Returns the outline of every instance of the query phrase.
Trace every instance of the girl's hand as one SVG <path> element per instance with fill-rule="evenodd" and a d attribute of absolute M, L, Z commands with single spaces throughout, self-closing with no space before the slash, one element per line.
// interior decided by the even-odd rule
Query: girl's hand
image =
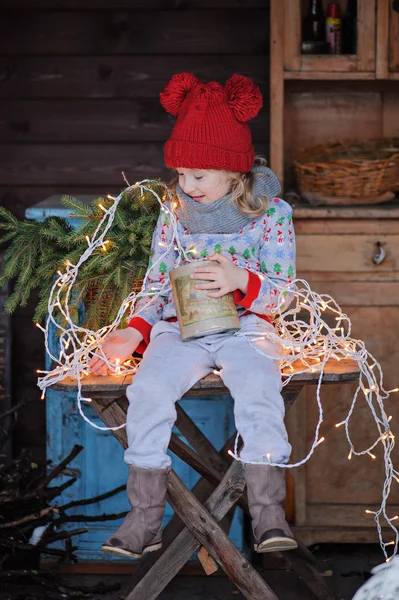
<path fill-rule="evenodd" d="M 122 364 L 136 349 L 139 344 L 143 339 L 142 333 L 133 328 L 128 328 L 116 330 L 107 335 L 102 346 L 103 351 L 109 362 L 116 366 Z M 89 362 L 89 368 L 91 372 L 97 375 L 107 374 L 112 372 L 107 365 L 98 350 L 96 354 Z"/>
<path fill-rule="evenodd" d="M 245 295 L 247 290 L 249 276 L 247 270 L 237 266 L 230 260 L 221 254 L 215 254 L 209 257 L 210 264 L 207 266 L 196 267 L 195 271 L 190 277 L 193 279 L 210 280 L 208 283 L 195 284 L 195 289 L 209 290 L 219 288 L 217 291 L 209 292 L 208 296 L 212 298 L 218 298 L 228 293 L 239 289 Z"/>

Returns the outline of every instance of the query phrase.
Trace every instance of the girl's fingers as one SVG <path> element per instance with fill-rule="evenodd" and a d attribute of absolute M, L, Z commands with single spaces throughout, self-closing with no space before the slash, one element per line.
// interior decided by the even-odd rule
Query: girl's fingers
<path fill-rule="evenodd" d="M 89 363 L 89 366 L 92 371 L 96 370 L 99 365 L 103 362 L 97 355 L 93 357 Z"/>
<path fill-rule="evenodd" d="M 223 264 L 221 263 L 226 263 L 231 261 L 225 256 L 219 253 L 216 253 L 212 255 L 207 258 L 211 261 L 213 261 Z"/>
<path fill-rule="evenodd" d="M 209 290 L 214 289 L 219 287 L 219 286 L 216 282 L 212 281 L 213 282 L 197 284 L 195 286 L 196 289 L 201 290 Z"/>
<path fill-rule="evenodd" d="M 207 280 L 214 280 L 217 278 L 218 274 L 217 272 L 209 273 L 207 273 L 203 272 L 205 273 L 194 274 L 190 276 L 192 279 L 196 280 L 200 279 Z"/>
<path fill-rule="evenodd" d="M 210 292 L 208 293 L 208 297 L 213 298 L 219 298 L 223 296 L 229 292 L 223 289 L 218 290 L 220 291 L 214 292 Z"/>
<path fill-rule="evenodd" d="M 211 277 L 215 277 L 220 270 L 220 268 L 204 268 L 204 270 L 195 271 L 190 277 L 191 278 L 195 279 Z"/>

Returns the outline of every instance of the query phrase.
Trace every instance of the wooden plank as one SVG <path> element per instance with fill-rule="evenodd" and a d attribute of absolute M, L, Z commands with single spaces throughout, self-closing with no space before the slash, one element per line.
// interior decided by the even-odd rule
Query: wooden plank
<path fill-rule="evenodd" d="M 157 98 L 142 98 L 131 100 L 78 100 L 74 99 L 62 100 L 24 100 L 0 101 L 0 113 L 2 117 L 0 124 L 0 138 L 3 143 L 21 142 L 25 143 L 52 142 L 59 143 L 63 142 L 72 143 L 81 142 L 85 143 L 96 142 L 121 143 L 165 142 L 169 137 L 176 119 L 165 111 Z M 254 141 L 266 142 L 269 138 L 268 127 L 268 116 L 266 111 L 262 111 L 250 124 Z"/>
<path fill-rule="evenodd" d="M 123 170 L 129 180 L 133 182 L 146 178 L 167 177 L 168 173 L 163 161 L 163 144 L 85 144 L 62 144 L 0 145 L 0 180 L 6 185 L 58 185 L 63 184 L 67 194 L 69 184 L 98 186 L 119 185 L 125 187 L 121 173 Z"/>
<path fill-rule="evenodd" d="M 329 503 L 317 504 L 309 503 L 307 514 L 308 517 L 306 525 L 310 526 L 314 526 L 318 527 L 322 526 L 329 527 L 335 526 L 340 527 L 354 527 L 375 529 L 375 522 L 372 515 L 366 513 L 363 507 L 365 503 L 360 503 L 358 498 L 355 504 L 350 505 L 342 503 Z M 399 504 L 389 503 L 388 515 L 394 516 L 399 513 Z M 381 505 L 369 503 L 366 508 L 372 511 L 378 511 Z M 394 538 L 394 532 L 392 531 L 392 538 Z"/>
<path fill-rule="evenodd" d="M 391 75 L 396 73 L 396 76 L 399 76 L 399 13 L 393 9 L 393 3 L 389 1 L 389 11 L 390 9 L 389 18 L 389 70 Z"/>
<path fill-rule="evenodd" d="M 134 54 L 138 55 L 169 54 L 260 54 L 267 55 L 267 45 L 268 11 L 259 9 L 236 11 L 215 10 L 169 11 L 158 11 L 150 12 L 132 9 L 123 11 L 63 12 L 26 11 L 22 21 L 18 11 L 5 12 L 0 22 L 0 54 L 24 55 L 28 54 L 43 55 L 50 54 L 73 55 L 99 55 Z"/>
<path fill-rule="evenodd" d="M 170 173 L 163 163 L 163 143 L 131 144 L 74 144 L 20 144 L 14 145 L 0 144 L 0 179 L 4 185 L 12 186 L 45 185 L 64 186 L 64 192 L 69 193 L 69 186 L 119 186 L 119 190 L 125 185 L 121 174 L 123 170 L 131 183 L 147 178 L 159 178 L 170 180 Z M 266 149 L 264 144 L 257 144 L 257 151 L 264 155 Z M 109 189 L 103 187 L 103 193 L 109 193 Z"/>
<path fill-rule="evenodd" d="M 355 236 L 349 235 L 337 235 L 298 235 L 296 239 L 298 256 L 297 267 L 298 271 L 344 271 L 348 272 L 367 271 L 399 271 L 399 235 L 359 235 Z M 381 243 L 386 252 L 386 257 L 381 264 L 377 265 L 372 261 L 378 250 L 377 242 Z"/>
<path fill-rule="evenodd" d="M 202 476 L 208 479 L 213 484 L 217 486 L 221 479 L 220 473 L 214 469 L 203 457 L 193 450 L 179 438 L 176 434 L 172 434 L 169 446 L 170 450 Z"/>
<path fill-rule="evenodd" d="M 282 189 L 284 188 L 283 155 L 283 139 L 284 85 L 283 74 L 284 52 L 284 4 L 279 0 L 271 0 L 270 17 L 270 127 L 270 151 L 269 156 L 270 166 L 276 174 L 280 181 Z"/>
<path fill-rule="evenodd" d="M 379 219 L 395 219 L 399 218 L 399 204 L 396 202 L 388 205 L 358 206 L 341 206 L 337 207 L 329 206 L 310 207 L 303 204 L 294 206 L 293 211 L 295 219 Z"/>
<path fill-rule="evenodd" d="M 308 72 L 318 72 L 316 71 L 325 72 L 348 72 L 353 73 L 357 71 L 357 55 L 303 55 L 301 58 L 301 70 Z"/>
<path fill-rule="evenodd" d="M 212 574 L 218 570 L 218 566 L 209 554 L 205 549 L 203 546 L 199 551 L 197 555 L 197 556 L 203 567 L 205 572 L 208 576 Z"/>
<path fill-rule="evenodd" d="M 224 570 L 230 579 L 241 591 L 248 600 L 278 600 L 276 596 L 252 566 L 235 547 L 222 530 L 214 521 L 204 507 L 190 494 L 185 493 L 185 487 L 175 473 L 171 473 L 169 489 L 169 498 L 173 507 L 179 514 L 193 534 L 202 544 Z M 128 600 L 133 600 L 134 596 L 126 598 Z"/>
<path fill-rule="evenodd" d="M 386 282 L 390 283 L 399 281 L 399 272 L 385 271 L 387 272 L 355 272 L 344 273 L 338 271 L 334 272 L 306 271 L 299 271 L 298 274 L 299 277 L 306 280 L 310 283 L 315 282 L 363 282 L 372 283 L 377 285 L 381 282 Z"/>
<path fill-rule="evenodd" d="M 179 404 L 177 404 L 176 407 L 177 417 L 175 425 L 196 451 L 199 454 L 207 459 L 209 463 L 219 474 L 224 475 L 229 465 L 230 461 L 216 450 L 212 444 L 204 434 L 200 430 Z"/>
<path fill-rule="evenodd" d="M 324 81 L 333 80 L 340 81 L 347 80 L 351 81 L 358 80 L 371 80 L 375 79 L 375 74 L 373 71 L 369 72 L 355 72 L 325 71 L 284 71 L 284 79 L 289 80 L 301 80 L 305 81 L 309 80 L 316 81 Z"/>
<path fill-rule="evenodd" d="M 159 98 L 159 93 L 175 72 L 191 71 L 202 81 L 216 80 L 224 83 L 235 71 L 252 78 L 261 88 L 262 92 L 266 95 L 269 88 L 267 61 L 267 55 L 252 56 L 250 61 L 246 55 L 218 55 L 216 61 L 214 56 L 185 54 L 183 55 L 163 55 L 161 60 L 154 60 L 153 56 L 47 56 L 10 56 L 0 57 L 0 98 L 88 98 L 92 99 L 109 98 Z"/>
<path fill-rule="evenodd" d="M 238 9 L 265 8 L 265 0 L 155 0 L 134 0 L 134 9 L 139 10 L 168 10 L 172 11 L 183 10 L 214 9 Z M 35 10 L 51 9 L 64 10 L 106 10 L 111 11 L 117 9 L 132 9 L 132 0 L 117 0 L 110 4 L 108 0 L 35 0 L 34 5 Z M 2 0 L 2 9 L 32 9 L 32 0 Z"/>
<path fill-rule="evenodd" d="M 297 235 L 302 234 L 345 234 L 395 234 L 399 233 L 399 220 L 384 220 L 380 221 L 372 220 L 356 220 L 358 219 L 348 220 L 333 219 L 327 220 L 300 220 L 298 219 L 295 224 L 295 231 Z"/>
<path fill-rule="evenodd" d="M 332 282 L 322 281 L 312 281 L 311 286 L 313 291 L 317 293 L 331 295 L 341 306 L 345 305 L 349 307 L 358 306 L 375 306 L 380 307 L 395 306 L 399 306 L 399 281 L 393 282 L 382 282 L 370 284 L 370 282 L 361 282 L 339 281 Z"/>
<path fill-rule="evenodd" d="M 377 7 L 377 17 L 376 40 L 376 75 L 378 79 L 384 79 L 388 78 L 389 71 L 388 58 L 389 30 L 389 8 L 390 0 L 378 0 Z"/>
<path fill-rule="evenodd" d="M 350 528 L 334 527 L 297 527 L 293 526 L 292 530 L 296 539 L 300 541 L 307 546 L 311 546 L 315 544 L 326 543 L 342 543 L 351 544 L 355 543 L 360 544 L 366 543 L 371 544 L 378 544 L 379 542 L 377 530 L 375 526 L 372 528 L 360 528 L 354 527 Z M 392 534 L 392 530 L 383 529 L 383 533 L 384 539 L 391 539 Z"/>
<path fill-rule="evenodd" d="M 298 399 L 286 416 L 286 423 L 289 439 L 292 445 L 292 453 L 291 460 L 298 463 L 306 454 L 307 447 L 306 432 L 307 411 L 306 398 L 303 391 Z M 290 470 L 294 480 L 294 487 L 295 509 L 294 521 L 296 525 L 305 525 L 307 522 L 306 513 L 307 509 L 306 494 L 306 465 Z"/>
<path fill-rule="evenodd" d="M 82 380 L 81 385 L 82 394 L 88 394 L 94 399 L 97 397 L 107 398 L 112 400 L 105 406 L 106 410 L 116 403 L 115 398 L 121 403 L 121 399 L 117 396 L 123 396 L 127 386 L 131 383 L 132 376 L 115 375 L 99 376 L 90 374 Z M 338 381 L 352 381 L 357 379 L 359 373 L 357 363 L 347 359 L 342 359 L 338 362 L 330 358 L 325 365 L 325 373 L 323 382 L 328 383 L 334 383 Z M 309 384 L 318 382 L 319 374 L 315 372 L 307 373 L 300 372 L 303 368 L 299 360 L 292 364 L 294 371 L 298 369 L 298 373 L 293 375 L 289 386 L 285 386 L 283 389 L 284 394 L 302 389 L 304 381 Z M 187 392 L 186 396 L 192 396 L 194 391 L 200 386 L 207 390 L 208 395 L 216 394 L 215 395 L 228 393 L 227 389 L 224 385 L 220 378 L 212 373 L 199 381 Z M 59 381 L 52 386 L 52 389 L 68 391 L 77 391 L 77 383 L 75 379 L 68 377 Z M 291 369 L 283 369 L 283 373 L 292 374 Z M 213 377 L 218 377 L 219 381 L 213 379 Z"/>
<path fill-rule="evenodd" d="M 284 70 L 293 71 L 299 71 L 301 64 L 301 40 L 302 18 L 301 3 L 288 0 L 285 0 L 279 3 L 284 5 L 284 27 L 283 31 L 284 53 Z"/>
<path fill-rule="evenodd" d="M 357 71 L 364 72 L 370 71 L 375 72 L 376 50 L 376 0 L 365 0 L 357 3 L 358 7 L 357 26 Z M 377 0 L 378 5 L 381 0 Z"/>

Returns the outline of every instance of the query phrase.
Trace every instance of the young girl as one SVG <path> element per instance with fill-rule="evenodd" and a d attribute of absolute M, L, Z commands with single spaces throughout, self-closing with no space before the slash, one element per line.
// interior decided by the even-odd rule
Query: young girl
<path fill-rule="evenodd" d="M 273 329 L 272 319 L 278 309 L 278 288 L 295 276 L 295 248 L 291 206 L 278 198 L 280 186 L 275 174 L 266 167 L 263 159 L 255 160 L 248 120 L 256 116 L 262 105 L 260 89 L 247 77 L 235 75 L 223 86 L 215 82 L 203 84 L 191 73 L 174 75 L 161 95 L 161 103 L 177 120 L 164 152 L 166 165 L 177 172 L 171 188 L 179 238 L 188 256 L 209 258 L 209 266 L 198 267 L 192 278 L 196 289 L 209 290 L 209 298 L 217 298 L 232 291 L 238 311 L 242 334 L 259 332 L 249 344 L 245 336 L 232 333 L 211 334 L 185 342 L 181 339 L 171 292 L 150 303 L 146 297 L 137 301 L 136 310 L 143 310 L 129 322 L 127 329 L 110 332 L 102 348 L 109 361 L 124 360 L 136 350 L 144 353 L 140 367 L 127 391 L 129 406 L 126 425 L 129 445 L 124 455 L 129 471 L 127 494 L 132 507 L 120 529 L 102 545 L 103 550 L 135 558 L 161 547 L 161 528 L 166 499 L 167 480 L 171 461 L 167 453 L 172 427 L 176 418 L 175 403 L 198 381 L 217 367 L 233 398 L 236 427 L 244 442 L 241 458 L 245 463 L 245 472 L 256 552 L 293 549 L 297 545 L 286 521 L 283 506 L 285 495 L 285 470 L 267 463 L 287 463 L 291 450 L 285 427 L 279 363 L 282 347 L 261 334 Z M 161 211 L 153 238 L 151 264 L 157 265 L 149 274 L 147 291 L 160 286 L 179 259 L 166 213 Z M 90 362 L 91 372 L 98 374 L 107 373 L 108 368 L 97 354 Z"/>

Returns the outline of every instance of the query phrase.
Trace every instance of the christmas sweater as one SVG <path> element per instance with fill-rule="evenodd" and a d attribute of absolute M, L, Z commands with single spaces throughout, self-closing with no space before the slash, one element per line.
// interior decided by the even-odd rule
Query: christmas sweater
<path fill-rule="evenodd" d="M 265 318 L 274 316 L 278 309 L 278 291 L 273 283 L 284 284 L 295 278 L 295 236 L 292 221 L 292 210 L 289 204 L 278 198 L 274 198 L 264 214 L 250 222 L 235 233 L 208 234 L 204 233 L 191 234 L 177 219 L 177 231 L 179 239 L 187 255 L 196 259 L 203 259 L 218 252 L 232 260 L 237 266 L 247 269 L 249 274 L 248 287 L 245 295 L 238 289 L 233 294 L 240 317 L 247 310 Z M 156 265 L 148 274 L 145 291 L 155 296 L 152 300 L 148 296 L 138 297 L 135 307 L 135 314 L 128 325 L 138 330 L 145 339 L 136 350 L 142 353 L 149 342 L 152 326 L 161 319 L 165 320 L 177 318 L 171 289 L 166 295 L 157 295 L 157 291 L 166 282 L 170 269 L 185 264 L 183 260 L 178 264 L 178 255 L 169 216 L 165 210 L 161 210 L 153 236 L 149 267 Z M 286 307 L 291 299 L 286 297 Z M 170 203 L 164 204 L 170 208 Z"/>

